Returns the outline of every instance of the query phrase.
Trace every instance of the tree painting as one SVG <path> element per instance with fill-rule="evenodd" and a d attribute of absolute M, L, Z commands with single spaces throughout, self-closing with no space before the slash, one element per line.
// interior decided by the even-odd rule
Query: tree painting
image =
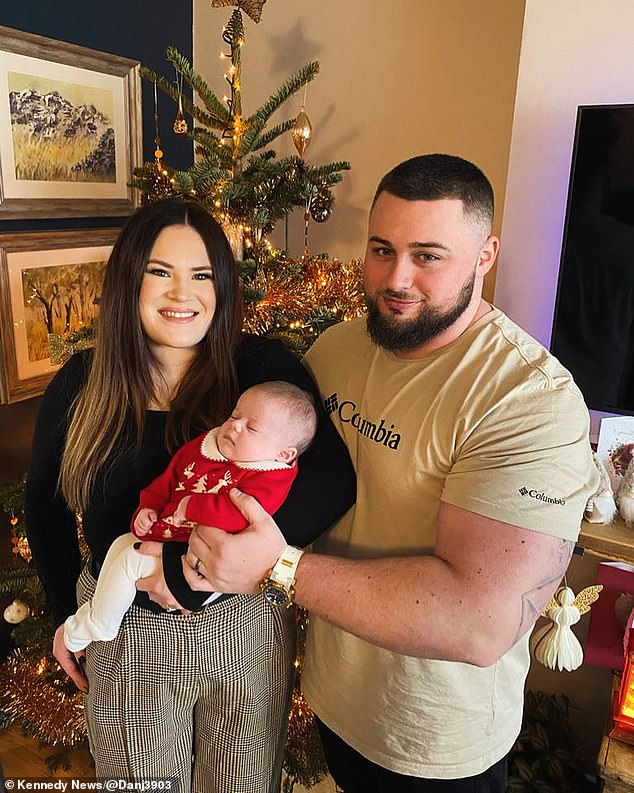
<path fill-rule="evenodd" d="M 29 361 L 36 362 L 50 357 L 47 335 L 53 333 L 66 337 L 83 327 L 93 324 L 98 314 L 98 306 L 106 261 L 87 262 L 23 269 L 22 274 L 26 331 Z"/>

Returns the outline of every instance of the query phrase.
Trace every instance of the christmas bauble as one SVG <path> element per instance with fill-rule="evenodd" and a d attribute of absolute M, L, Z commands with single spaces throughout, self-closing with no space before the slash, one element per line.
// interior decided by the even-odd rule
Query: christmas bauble
<path fill-rule="evenodd" d="M 16 599 L 10 605 L 6 607 L 3 613 L 4 618 L 8 623 L 17 624 L 21 622 L 29 616 L 30 610 L 28 606 L 21 601 Z"/>
<path fill-rule="evenodd" d="M 328 191 L 324 191 L 320 190 L 312 199 L 310 209 L 310 213 L 314 221 L 319 223 L 324 222 L 328 219 L 332 211 L 333 201 L 333 195 Z"/>
<path fill-rule="evenodd" d="M 175 118 L 173 125 L 173 130 L 175 134 L 180 135 L 185 135 L 188 130 L 188 124 L 185 118 L 183 113 L 179 110 Z"/>
<path fill-rule="evenodd" d="M 292 140 L 301 158 L 312 139 L 313 132 L 311 123 L 303 107 L 295 120 L 294 128 L 291 131 Z"/>

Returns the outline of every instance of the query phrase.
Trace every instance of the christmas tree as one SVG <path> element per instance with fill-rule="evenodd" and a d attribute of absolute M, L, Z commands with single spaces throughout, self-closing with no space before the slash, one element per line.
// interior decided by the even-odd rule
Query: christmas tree
<path fill-rule="evenodd" d="M 343 262 L 309 254 L 308 233 L 310 221 L 323 222 L 329 218 L 335 201 L 331 189 L 351 166 L 345 160 L 312 166 L 302 158 L 314 134 L 303 104 L 298 116 L 269 127 L 272 115 L 318 74 L 319 63 L 309 62 L 288 79 L 253 114 L 244 115 L 242 100 L 242 47 L 245 39 L 241 7 L 257 22 L 260 18 L 263 0 L 217 0 L 211 5 L 238 5 L 222 33 L 229 52 L 222 53 L 229 63 L 225 76 L 230 94 L 221 99 L 175 48 L 168 48 L 165 56 L 177 74 L 174 82 L 146 68 L 141 73 L 148 79 L 157 87 L 175 101 L 177 110 L 173 128 L 176 135 L 189 135 L 195 144 L 196 162 L 187 171 L 176 171 L 165 164 L 158 128 L 158 116 L 155 105 L 155 160 L 136 169 L 133 184 L 141 190 L 144 203 L 175 196 L 200 202 L 223 226 L 239 263 L 245 306 L 245 330 L 280 337 L 298 352 L 304 352 L 320 332 L 330 325 L 359 315 L 363 310 L 359 261 Z M 285 251 L 276 251 L 268 238 L 277 223 L 298 207 L 304 211 L 304 248 L 301 258 L 295 260 Z M 279 159 L 270 145 L 290 131 L 299 155 Z M 192 99 L 183 90 L 184 83 L 192 90 Z M 190 131 L 186 113 L 195 123 Z"/>

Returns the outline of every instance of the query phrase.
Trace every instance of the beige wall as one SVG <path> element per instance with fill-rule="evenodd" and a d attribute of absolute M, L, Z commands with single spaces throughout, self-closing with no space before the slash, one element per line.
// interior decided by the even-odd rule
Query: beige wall
<path fill-rule="evenodd" d="M 344 158 L 352 163 L 352 170 L 335 190 L 337 206 L 330 220 L 323 225 L 311 224 L 311 250 L 343 258 L 363 256 L 367 210 L 378 179 L 397 162 L 423 152 L 441 151 L 463 155 L 480 165 L 493 182 L 500 209 L 503 203 L 524 5 L 524 0 L 381 0 L 268 0 L 258 26 L 245 16 L 246 42 L 243 52 L 243 109 L 248 115 L 271 94 L 287 76 L 309 60 L 320 60 L 321 72 L 308 88 L 307 112 L 314 126 L 314 139 L 305 156 L 315 163 Z M 211 8 L 208 0 L 194 0 L 194 64 L 221 97 L 224 91 L 220 33 L 232 10 Z M 290 224 L 290 253 L 301 254 L 303 221 L 297 211 Z M 280 121 L 298 113 L 302 96 L 295 97 L 279 113 Z M 296 153 L 288 137 L 278 148 L 279 155 Z"/>

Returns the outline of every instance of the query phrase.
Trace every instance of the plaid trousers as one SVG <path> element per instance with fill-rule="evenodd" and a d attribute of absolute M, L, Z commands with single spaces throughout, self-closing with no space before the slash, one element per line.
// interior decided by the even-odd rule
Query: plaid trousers
<path fill-rule="evenodd" d="M 85 708 L 89 739 L 98 778 L 119 778 L 127 780 L 174 779 L 178 793 L 279 793 L 283 752 L 294 674 L 295 624 L 293 611 L 272 606 L 259 595 L 238 595 L 186 616 L 176 612 L 154 613 L 132 605 L 114 641 L 91 643 L 86 649 L 86 672 L 90 683 Z M 77 584 L 79 605 L 92 595 L 96 581 L 85 568 Z"/>

